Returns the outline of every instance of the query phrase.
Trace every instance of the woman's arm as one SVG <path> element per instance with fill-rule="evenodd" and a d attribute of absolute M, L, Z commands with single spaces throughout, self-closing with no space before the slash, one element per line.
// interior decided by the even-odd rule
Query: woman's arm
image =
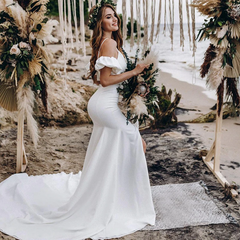
<path fill-rule="evenodd" d="M 100 70 L 100 82 L 103 87 L 116 84 L 124 81 L 128 79 L 141 73 L 145 68 L 149 66 L 149 65 L 142 64 L 138 64 L 133 70 L 119 74 L 115 75 L 111 75 L 111 73 L 112 69 L 108 67 L 104 67 L 104 68 Z M 109 39 L 105 41 L 106 42 L 102 45 L 101 52 L 101 56 L 104 56 L 113 57 L 117 58 L 117 54 L 116 43 L 114 40 L 110 39 Z"/>

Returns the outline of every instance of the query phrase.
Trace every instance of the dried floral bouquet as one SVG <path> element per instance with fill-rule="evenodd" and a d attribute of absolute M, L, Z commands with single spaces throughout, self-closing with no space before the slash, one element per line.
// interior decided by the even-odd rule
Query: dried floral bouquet
<path fill-rule="evenodd" d="M 198 39 L 201 40 L 209 39 L 211 43 L 205 54 L 205 58 L 200 71 L 202 77 L 207 76 L 207 85 L 212 89 L 216 89 L 219 100 L 220 106 L 222 106 L 224 89 L 224 82 L 226 82 L 227 93 L 227 97 L 231 97 L 234 105 L 239 107 L 240 101 L 237 85 L 240 74 L 240 0 L 194 0 L 192 6 L 196 7 L 200 13 L 208 17 L 199 32 Z M 218 114 L 220 114 L 221 109 L 220 107 Z"/>
<path fill-rule="evenodd" d="M 47 80 L 48 68 L 47 66 L 50 61 L 50 56 L 45 46 L 45 42 L 57 41 L 52 35 L 51 36 L 53 28 L 56 24 L 56 21 L 50 20 L 46 17 L 48 0 L 32 0 L 24 9 L 18 2 L 11 0 L 1 0 L 0 5 L 0 105 L 10 111 L 14 111 L 18 110 L 20 115 L 22 114 L 22 117 L 26 116 L 29 130 L 35 145 L 37 144 L 38 137 L 36 120 L 32 117 L 35 94 L 39 94 L 42 98 L 43 104 L 47 110 Z"/>
<path fill-rule="evenodd" d="M 144 55 L 144 59 L 138 62 L 147 64 L 151 63 L 148 69 L 145 69 L 142 74 L 133 77 L 121 83 L 117 89 L 119 93 L 122 98 L 123 105 L 127 110 L 127 125 L 129 120 L 133 123 L 139 121 L 140 125 L 148 119 L 154 120 L 153 115 L 155 115 L 155 110 L 158 106 L 158 99 L 157 94 L 158 90 L 158 86 L 155 86 L 156 77 L 159 71 L 157 67 L 158 62 L 158 58 L 156 54 L 152 51 L 147 50 Z M 136 67 L 138 60 L 138 55 L 139 51 L 138 49 L 136 53 L 134 63 L 130 60 L 126 52 L 122 49 L 127 61 L 127 67 L 126 71 L 130 71 Z"/>

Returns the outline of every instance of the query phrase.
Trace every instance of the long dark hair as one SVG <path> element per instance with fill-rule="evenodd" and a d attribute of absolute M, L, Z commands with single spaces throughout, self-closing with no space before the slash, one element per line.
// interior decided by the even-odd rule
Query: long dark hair
<path fill-rule="evenodd" d="M 99 9 L 97 17 L 96 25 L 93 30 L 93 33 L 92 38 L 90 42 L 90 44 L 92 48 L 92 55 L 90 61 L 90 75 L 92 78 L 93 80 L 95 73 L 96 75 L 95 65 L 97 58 L 98 52 L 100 45 L 102 37 L 102 22 L 104 10 L 107 8 L 111 8 L 114 12 L 118 20 L 118 30 L 112 33 L 113 38 L 117 43 L 117 47 L 121 52 L 121 48 L 123 44 L 123 41 L 121 33 L 121 21 L 115 10 L 113 6 L 109 4 L 107 4 L 105 5 Z M 90 14 L 91 14 L 95 7 L 95 6 L 90 10 Z"/>

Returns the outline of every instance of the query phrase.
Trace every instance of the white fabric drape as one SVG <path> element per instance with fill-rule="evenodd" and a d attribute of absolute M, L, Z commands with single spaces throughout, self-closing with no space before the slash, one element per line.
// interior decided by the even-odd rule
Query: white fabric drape
<path fill-rule="evenodd" d="M 122 0 L 122 19 L 123 23 L 122 21 L 123 29 L 123 33 L 122 31 L 123 38 L 124 44 L 125 46 L 125 42 L 124 40 L 126 40 L 127 36 L 127 25 L 126 27 L 127 23 L 127 13 L 126 4 L 126 0 Z"/>
<path fill-rule="evenodd" d="M 162 0 L 159 0 L 158 16 L 157 28 L 155 37 L 157 40 L 159 33 L 160 35 L 160 30 L 161 18 L 162 4 Z"/>
<path fill-rule="evenodd" d="M 130 0 L 130 4 L 131 16 L 131 39 L 130 43 L 131 49 L 134 45 L 134 20 L 133 9 L 134 7 L 133 0 Z"/>
<path fill-rule="evenodd" d="M 81 40 L 81 44 L 83 52 L 84 58 L 86 55 L 86 51 L 85 36 L 85 31 L 84 16 L 84 0 L 79 0 L 79 4 L 80 20 L 80 26 Z"/>
<path fill-rule="evenodd" d="M 184 40 L 185 40 L 184 36 L 183 21 L 183 13 L 182 4 L 182 0 L 179 0 L 179 16 L 180 32 L 180 48 L 181 46 L 183 51 L 184 49 Z"/>
<path fill-rule="evenodd" d="M 137 43 L 139 47 L 141 40 L 141 7 L 140 9 L 141 4 L 140 0 L 136 0 L 136 7 L 137 23 Z"/>
<path fill-rule="evenodd" d="M 149 12 L 148 6 L 148 2 L 147 0 L 143 0 L 143 8 L 144 24 L 144 34 L 143 47 L 144 53 L 147 49 L 148 45 L 148 10 Z"/>
<path fill-rule="evenodd" d="M 155 22 L 155 16 L 156 4 L 156 0 L 152 0 L 151 10 L 152 20 L 151 24 L 151 28 L 150 41 L 152 45 L 153 43 L 154 32 Z"/>
<path fill-rule="evenodd" d="M 186 0 L 186 6 L 187 20 L 188 30 L 188 34 L 189 46 L 191 50 L 192 48 L 191 41 L 192 43 L 191 34 L 190 19 L 189 3 L 188 0 Z"/>
<path fill-rule="evenodd" d="M 191 11 L 192 23 L 192 39 L 193 47 L 192 52 L 193 50 L 193 56 L 195 56 L 196 48 L 197 50 L 196 41 L 196 37 L 195 30 L 196 32 L 195 17 L 195 8 L 193 7 L 191 7 Z"/>

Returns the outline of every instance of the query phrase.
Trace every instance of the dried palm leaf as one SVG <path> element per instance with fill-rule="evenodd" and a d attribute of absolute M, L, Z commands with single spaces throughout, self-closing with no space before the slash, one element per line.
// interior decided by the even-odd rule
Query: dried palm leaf
<path fill-rule="evenodd" d="M 210 35 L 209 38 L 210 41 L 215 47 L 224 48 L 226 49 L 227 48 L 229 43 L 226 36 L 221 40 L 222 39 L 216 38 L 218 37 L 214 35 Z"/>
<path fill-rule="evenodd" d="M 17 111 L 17 102 L 16 93 L 16 89 L 15 85 L 11 85 L 5 82 L 1 81 L 0 82 L 0 106 L 4 108 L 9 111 Z"/>
<path fill-rule="evenodd" d="M 230 34 L 231 38 L 234 38 L 239 39 L 240 37 L 240 24 L 239 22 L 235 22 L 235 24 L 231 24 L 230 27 Z"/>
<path fill-rule="evenodd" d="M 41 59 L 37 59 L 36 56 L 33 60 L 28 62 L 29 64 L 29 71 L 32 78 L 36 75 L 40 75 L 42 71 Z"/>
<path fill-rule="evenodd" d="M 240 44 L 237 40 L 235 41 L 236 47 L 236 52 L 234 57 L 232 61 L 233 67 L 229 66 L 231 65 L 226 65 L 225 69 L 224 70 L 224 76 L 230 78 L 236 78 L 240 76 Z"/>

